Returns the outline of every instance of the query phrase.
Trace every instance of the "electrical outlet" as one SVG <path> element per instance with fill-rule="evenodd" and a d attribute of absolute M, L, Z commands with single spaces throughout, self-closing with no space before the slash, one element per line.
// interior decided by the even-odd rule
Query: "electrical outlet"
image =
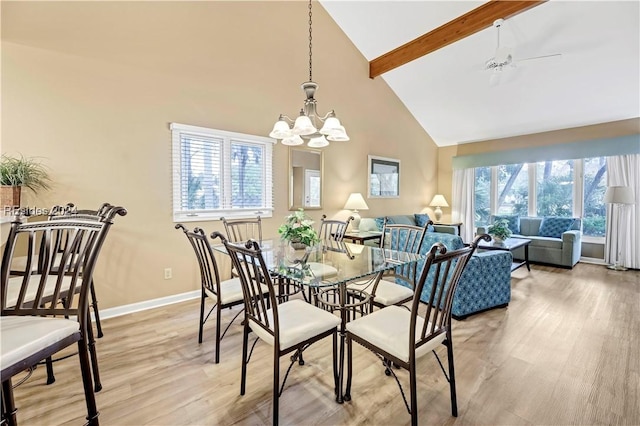
<path fill-rule="evenodd" d="M 167 280 L 172 278 L 172 269 L 170 268 L 165 268 L 164 271 L 164 279 Z"/>

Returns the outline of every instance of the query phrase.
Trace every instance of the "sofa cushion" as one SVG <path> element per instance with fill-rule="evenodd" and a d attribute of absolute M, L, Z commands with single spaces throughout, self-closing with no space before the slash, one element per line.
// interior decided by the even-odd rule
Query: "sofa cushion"
<path fill-rule="evenodd" d="M 539 235 L 545 237 L 561 238 L 563 233 L 569 230 L 573 225 L 575 220 L 574 218 L 558 217 L 544 217 L 540 226 Z"/>
<path fill-rule="evenodd" d="M 418 214 L 414 214 L 415 219 L 417 226 L 422 227 L 426 226 L 429 221 L 431 220 L 428 214 L 420 213 Z M 427 232 L 435 232 L 433 225 L 429 225 L 427 229 Z"/>
<path fill-rule="evenodd" d="M 531 243 L 530 247 L 534 247 L 560 249 L 561 251 L 564 242 L 560 239 L 551 237 L 546 237 L 536 236 L 531 238 Z M 522 236 L 523 238 L 527 238 L 527 236 Z"/>
<path fill-rule="evenodd" d="M 508 228 L 510 229 L 513 234 L 520 234 L 520 217 L 516 215 L 492 215 L 492 223 L 494 223 L 498 220 L 502 219 L 507 220 L 508 224 Z"/>

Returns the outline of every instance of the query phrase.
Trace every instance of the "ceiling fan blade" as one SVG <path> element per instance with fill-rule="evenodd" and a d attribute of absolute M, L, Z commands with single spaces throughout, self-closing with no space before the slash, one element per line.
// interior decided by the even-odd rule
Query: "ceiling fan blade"
<path fill-rule="evenodd" d="M 555 60 L 559 60 L 562 58 L 562 54 L 558 53 L 556 54 L 543 55 L 539 56 L 520 59 L 516 61 L 519 64 L 525 62 L 537 61 L 542 60 L 548 60 L 552 59 Z"/>

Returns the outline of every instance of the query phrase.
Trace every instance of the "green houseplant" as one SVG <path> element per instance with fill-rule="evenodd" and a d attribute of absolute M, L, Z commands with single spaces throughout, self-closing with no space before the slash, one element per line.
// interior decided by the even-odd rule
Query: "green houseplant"
<path fill-rule="evenodd" d="M 321 240 L 313 226 L 313 221 L 307 216 L 302 208 L 300 209 L 286 217 L 286 221 L 278 228 L 278 232 L 283 240 L 290 241 L 292 245 L 297 244 L 304 246 L 312 246 Z"/>
<path fill-rule="evenodd" d="M 46 166 L 39 162 L 36 158 L 23 156 L 15 157 L 3 154 L 0 160 L 0 172 L 1 198 L 2 207 L 9 206 L 13 207 L 20 206 L 20 195 L 22 186 L 28 188 L 34 192 L 43 189 L 49 189 L 50 178 Z"/>
<path fill-rule="evenodd" d="M 504 219 L 498 219 L 488 227 L 487 232 L 496 242 L 500 243 L 504 240 L 510 237 L 512 233 L 508 226 L 508 220 Z"/>

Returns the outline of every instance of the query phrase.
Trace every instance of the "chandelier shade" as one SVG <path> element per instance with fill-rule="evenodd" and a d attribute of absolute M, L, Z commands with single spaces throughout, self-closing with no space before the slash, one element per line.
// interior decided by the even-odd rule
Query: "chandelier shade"
<path fill-rule="evenodd" d="M 301 88 L 305 93 L 306 99 L 298 117 L 294 120 L 281 113 L 269 135 L 271 138 L 278 139 L 285 145 L 300 145 L 307 139 L 307 146 L 318 148 L 329 146 L 329 141 L 338 142 L 350 140 L 345 128 L 332 110 L 323 116 L 317 112 L 317 102 L 314 96 L 318 86 L 312 79 L 312 4 L 310 0 L 308 8 L 309 12 L 309 81 L 302 83 Z"/>

